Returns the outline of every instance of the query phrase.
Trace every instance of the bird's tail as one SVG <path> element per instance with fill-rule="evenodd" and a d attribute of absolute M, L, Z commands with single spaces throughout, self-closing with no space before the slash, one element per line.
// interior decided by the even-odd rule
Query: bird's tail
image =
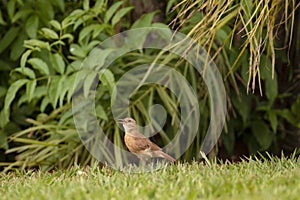
<path fill-rule="evenodd" d="M 161 157 L 162 157 L 172 162 L 175 162 L 176 160 L 176 159 L 166 153 L 165 153 L 162 151 L 159 152 L 159 153 Z"/>

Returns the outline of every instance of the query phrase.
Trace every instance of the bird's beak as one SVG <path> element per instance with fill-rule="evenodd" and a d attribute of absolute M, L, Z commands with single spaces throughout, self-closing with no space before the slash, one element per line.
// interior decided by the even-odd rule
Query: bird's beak
<path fill-rule="evenodd" d="M 124 123 L 124 119 L 118 119 L 117 122 L 123 124 Z"/>

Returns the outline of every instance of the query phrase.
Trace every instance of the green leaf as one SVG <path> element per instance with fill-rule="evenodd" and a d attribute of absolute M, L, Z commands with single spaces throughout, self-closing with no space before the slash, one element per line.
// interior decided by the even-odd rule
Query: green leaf
<path fill-rule="evenodd" d="M 72 118 L 73 114 L 72 109 L 69 109 L 69 110 L 63 113 L 59 120 L 59 124 L 58 122 L 59 125 L 65 124 L 65 123 L 68 119 Z"/>
<path fill-rule="evenodd" d="M 80 25 L 84 23 L 84 20 L 81 18 L 80 18 L 76 20 L 74 24 L 73 29 L 74 31 L 77 30 L 77 29 Z"/>
<path fill-rule="evenodd" d="M 99 117 L 99 118 L 107 121 L 108 119 L 107 115 L 103 108 L 99 103 L 96 107 L 95 112 L 96 112 L 96 116 Z"/>
<path fill-rule="evenodd" d="M 13 42 L 19 33 L 19 28 L 17 27 L 11 27 L 6 33 L 0 41 L 0 54 Z"/>
<path fill-rule="evenodd" d="M 57 106 L 57 103 L 61 92 L 63 87 L 64 82 L 63 84 L 65 78 L 62 76 L 54 76 L 51 80 L 49 88 L 49 100 L 53 107 L 54 108 L 58 107 Z"/>
<path fill-rule="evenodd" d="M 7 24 L 4 20 L 2 15 L 2 11 L 0 9 L 0 25 L 4 25 L 5 26 Z"/>
<path fill-rule="evenodd" d="M 10 1 L 8 1 L 7 4 L 7 8 L 8 14 L 10 19 L 12 20 L 13 17 L 15 12 L 15 7 L 16 1 L 12 0 Z"/>
<path fill-rule="evenodd" d="M 7 137 L 6 133 L 2 130 L 0 130 L 0 149 L 4 149 L 7 150 L 8 148 L 8 144 Z"/>
<path fill-rule="evenodd" d="M 277 76 L 275 76 L 273 80 L 271 77 L 271 73 L 269 77 L 265 80 L 265 90 L 267 98 L 271 101 L 274 101 L 278 95 L 278 85 Z"/>
<path fill-rule="evenodd" d="M 167 41 L 171 38 L 172 38 L 173 33 L 171 29 L 168 26 L 168 25 L 161 23 L 153 23 L 152 22 L 151 27 L 161 28 L 163 29 L 158 29 L 158 35 L 159 33 L 162 37 L 162 39 L 166 39 Z"/>
<path fill-rule="evenodd" d="M 40 111 L 43 112 L 44 112 L 46 108 L 50 102 L 49 101 L 49 97 L 47 96 L 45 96 L 42 101 L 40 107 Z"/>
<path fill-rule="evenodd" d="M 50 25 L 54 27 L 57 31 L 61 30 L 61 28 L 62 28 L 60 23 L 56 20 L 52 20 L 48 23 L 50 23 Z"/>
<path fill-rule="evenodd" d="M 66 83 L 67 77 L 64 75 L 62 75 L 59 81 L 57 91 L 58 89 L 57 96 L 55 98 L 58 100 L 56 101 L 60 100 L 60 102 L 59 106 L 63 106 L 63 103 L 64 97 L 66 93 Z"/>
<path fill-rule="evenodd" d="M 89 0 L 84 0 L 83 3 L 83 9 L 86 11 L 90 9 Z"/>
<path fill-rule="evenodd" d="M 4 110 L 1 110 L 0 113 L 0 128 L 4 128 L 5 126 L 9 121 L 7 117 L 8 116 L 5 116 Z"/>
<path fill-rule="evenodd" d="M 271 72 L 272 66 L 271 61 L 264 55 L 262 55 L 261 60 L 261 64 L 260 69 L 261 77 L 264 81 L 265 79 L 265 93 L 268 99 L 272 102 L 277 98 L 278 94 L 278 83 L 276 71 L 275 74 L 274 79 L 272 79 L 272 70 Z"/>
<path fill-rule="evenodd" d="M 12 23 L 15 23 L 18 19 L 23 18 L 23 19 L 27 17 L 27 16 L 33 12 L 33 9 L 31 8 L 24 8 L 26 9 L 22 9 L 15 14 L 12 19 Z"/>
<path fill-rule="evenodd" d="M 21 68 L 23 67 L 14 69 L 14 71 L 18 72 L 24 75 L 30 77 L 28 78 L 35 79 L 36 77 L 34 71 L 32 69 L 25 67 Z"/>
<path fill-rule="evenodd" d="M 255 137 L 252 136 L 254 135 L 248 134 L 244 134 L 243 139 L 243 141 L 245 141 L 247 145 L 248 149 L 250 155 L 256 154 L 261 148 L 259 143 L 258 142 Z"/>
<path fill-rule="evenodd" d="M 69 44 L 70 43 L 74 40 L 74 36 L 68 33 L 65 34 L 61 36 L 61 40 L 66 39 L 68 39 Z"/>
<path fill-rule="evenodd" d="M 4 123 L 2 124 L 6 124 L 9 120 L 10 110 L 10 106 L 12 102 L 15 98 L 16 94 L 21 87 L 29 81 L 26 79 L 20 79 L 11 84 L 7 92 L 4 102 Z"/>
<path fill-rule="evenodd" d="M 169 112 L 167 113 L 175 113 L 176 111 L 176 104 L 171 98 L 167 92 L 161 87 L 157 87 L 156 90 L 158 94 L 163 102 L 164 106 L 165 106 L 167 111 Z"/>
<path fill-rule="evenodd" d="M 166 13 L 170 13 L 170 10 L 172 6 L 176 3 L 176 0 L 169 0 L 166 7 Z"/>
<path fill-rule="evenodd" d="M 52 64 L 52 66 L 55 70 L 57 72 L 61 74 L 64 74 L 65 68 L 65 63 L 63 59 L 60 54 L 56 53 L 54 54 L 50 54 L 50 60 Z"/>
<path fill-rule="evenodd" d="M 25 40 L 29 37 L 25 34 L 20 34 L 17 38 L 12 44 L 11 47 L 10 58 L 15 61 L 18 60 L 24 51 L 26 49 L 23 46 L 24 40 Z"/>
<path fill-rule="evenodd" d="M 85 45 L 85 49 L 87 49 L 89 53 L 95 46 L 96 46 L 100 44 L 100 41 L 96 40 L 94 40 L 90 41 L 87 45 L 86 47 Z M 112 49 L 107 49 L 110 50 Z"/>
<path fill-rule="evenodd" d="M 51 3 L 52 3 L 58 7 L 59 7 L 60 10 L 63 14 L 65 11 L 65 1 L 59 0 L 52 0 Z"/>
<path fill-rule="evenodd" d="M 234 150 L 236 139 L 234 127 L 234 122 L 235 124 L 236 120 L 231 120 L 228 122 L 228 126 L 229 130 L 228 131 L 221 134 L 222 139 L 222 143 L 223 143 L 227 151 L 231 156 Z"/>
<path fill-rule="evenodd" d="M 155 14 L 158 12 L 156 11 L 154 12 L 153 12 L 145 14 L 142 15 L 141 18 L 134 22 L 134 23 L 131 28 L 133 29 L 134 28 L 149 27 L 151 27 L 151 23 Z"/>
<path fill-rule="evenodd" d="M 113 17 L 111 22 L 112 26 L 114 26 L 120 21 L 122 17 L 126 15 L 129 11 L 130 11 L 135 7 L 125 7 L 127 8 L 123 8 L 118 11 Z"/>
<path fill-rule="evenodd" d="M 92 38 L 94 39 L 95 38 L 104 30 L 105 26 L 104 25 L 100 25 L 94 28 Z"/>
<path fill-rule="evenodd" d="M 26 62 L 28 57 L 32 52 L 32 50 L 28 49 L 30 50 L 28 50 L 24 53 L 22 55 L 20 63 L 21 68 L 25 67 Z"/>
<path fill-rule="evenodd" d="M 232 95 L 232 98 L 231 98 L 233 106 L 234 106 L 236 110 L 240 115 L 244 124 L 247 122 L 251 113 L 251 106 L 252 96 L 244 93 L 239 96 L 236 94 Z"/>
<path fill-rule="evenodd" d="M 37 48 L 42 48 L 46 49 L 50 51 L 50 46 L 48 42 L 46 42 L 39 40 L 33 39 L 28 40 L 24 41 L 24 46 L 28 48 L 34 48 L 39 47 Z"/>
<path fill-rule="evenodd" d="M 35 144 L 45 146 L 55 146 L 55 144 L 42 141 L 34 140 L 35 139 L 20 138 L 14 138 L 14 141 L 22 143 L 33 144 Z"/>
<path fill-rule="evenodd" d="M 168 25 L 167 25 L 163 23 L 155 22 L 157 23 L 153 23 L 152 22 L 151 27 L 155 27 L 160 28 L 169 29 L 168 32 L 168 34 L 172 34 L 172 32 Z"/>
<path fill-rule="evenodd" d="M 72 25 L 74 25 L 75 21 L 80 18 L 85 14 L 85 13 L 86 12 L 81 9 L 77 9 L 73 11 L 72 12 L 72 13 L 67 16 L 63 21 L 62 19 L 61 26 L 62 24 L 62 29 L 66 29 L 68 27 Z"/>
<path fill-rule="evenodd" d="M 244 17 L 244 21 L 248 21 L 252 14 L 252 11 L 251 13 L 253 6 L 253 2 L 247 0 L 243 0 L 239 3 L 241 4 L 241 8 L 243 8 L 243 12 L 246 13 L 242 16 Z"/>
<path fill-rule="evenodd" d="M 62 75 L 62 80 L 63 86 L 61 92 L 59 96 L 59 105 L 61 108 L 64 104 L 64 100 L 66 95 L 70 88 L 69 86 L 70 82 L 69 83 L 70 79 L 71 76 Z"/>
<path fill-rule="evenodd" d="M 276 133 L 278 124 L 278 120 L 277 118 L 276 111 L 272 110 L 269 110 L 268 113 L 269 120 L 272 128 L 273 132 Z"/>
<path fill-rule="evenodd" d="M 52 47 L 57 45 L 61 46 L 65 46 L 65 43 L 63 41 L 59 40 L 56 41 L 51 44 Z"/>
<path fill-rule="evenodd" d="M 28 60 L 28 63 L 32 65 L 33 67 L 34 68 L 40 72 L 41 74 L 45 75 L 49 75 L 49 70 L 48 66 L 45 62 L 38 58 L 32 58 Z"/>
<path fill-rule="evenodd" d="M 68 100 L 69 102 L 71 98 L 74 93 L 75 92 L 85 86 L 82 85 L 84 84 L 88 84 L 84 82 L 87 78 L 87 77 L 91 72 L 91 70 L 89 69 L 84 68 L 82 69 L 76 73 L 75 73 L 71 76 L 76 76 L 71 78 L 73 79 L 68 80 L 69 84 L 68 96 Z M 87 87 L 86 85 L 85 87 Z"/>
<path fill-rule="evenodd" d="M 94 82 L 95 82 L 95 78 L 97 77 L 97 72 L 93 71 L 91 71 L 87 76 L 84 81 L 83 89 L 84 93 L 84 97 L 86 97 L 87 98 L 89 94 L 90 89 Z"/>
<path fill-rule="evenodd" d="M 25 26 L 27 35 L 31 38 L 36 38 L 37 34 L 37 32 L 39 24 L 39 19 L 37 15 L 33 15 L 29 17 L 26 22 Z"/>
<path fill-rule="evenodd" d="M 151 23 L 156 12 L 150 12 L 152 13 L 148 13 L 141 16 L 141 18 L 134 22 L 134 23 L 131 28 L 132 29 L 144 27 L 152 27 L 162 26 L 157 23 L 153 25 Z M 135 44 L 129 44 L 127 45 L 132 45 L 139 48 L 140 49 L 142 49 L 145 41 L 148 34 L 149 30 L 140 30 L 140 37 L 130 36 L 129 37 L 128 41 Z M 165 37 L 164 35 L 169 34 L 170 34 L 170 32 L 168 31 L 166 32 L 162 30 L 162 31 L 163 32 L 159 33 Z M 172 34 L 172 31 L 171 33 Z"/>
<path fill-rule="evenodd" d="M 105 63 L 106 58 L 115 50 L 111 49 L 104 49 L 104 50 L 97 48 L 96 48 L 92 50 L 88 56 L 88 57 L 84 62 L 82 65 L 83 67 L 91 69 L 100 70 L 103 66 Z"/>
<path fill-rule="evenodd" d="M 105 72 L 99 72 L 99 79 L 105 87 L 106 86 L 109 90 L 110 94 L 112 94 L 113 89 L 115 85 L 115 81 L 114 76 L 112 72 L 110 70 L 106 69 L 106 70 L 103 71 Z"/>
<path fill-rule="evenodd" d="M 65 83 L 65 87 L 69 89 L 66 90 L 68 91 L 67 100 L 69 102 L 70 102 L 75 89 L 76 89 L 75 81 L 77 77 L 77 73 L 75 73 L 73 74 L 67 78 L 67 81 Z"/>
<path fill-rule="evenodd" d="M 6 87 L 2 86 L 0 86 L 0 97 L 4 97 L 6 95 L 7 89 Z"/>
<path fill-rule="evenodd" d="M 32 102 L 31 101 L 36 88 L 37 82 L 37 80 L 33 79 L 35 80 L 28 81 L 26 85 L 26 94 L 28 99 L 28 103 Z"/>
<path fill-rule="evenodd" d="M 224 43 L 225 43 L 228 36 L 228 33 L 223 29 L 217 29 L 216 34 L 216 38 L 218 41 L 218 42 L 223 44 Z M 236 59 L 236 56 L 235 57 Z"/>
<path fill-rule="evenodd" d="M 104 20 L 105 23 L 108 23 L 111 18 L 117 10 L 123 3 L 123 1 L 120 1 L 113 4 L 113 5 L 109 7 L 110 8 L 106 11 L 105 15 Z"/>
<path fill-rule="evenodd" d="M 32 94 L 32 99 L 36 99 L 40 100 L 43 96 L 46 96 L 48 91 L 47 88 L 48 90 L 47 86 L 37 86 L 34 91 L 33 96 Z M 21 96 L 17 104 L 20 108 L 20 105 L 28 101 L 28 98 L 26 92 L 25 94 Z"/>
<path fill-rule="evenodd" d="M 300 96 L 298 93 L 298 99 L 297 97 L 296 101 L 294 101 L 291 107 L 291 110 L 294 115 L 300 115 Z"/>
<path fill-rule="evenodd" d="M 257 141 L 260 145 L 261 149 L 260 149 L 261 151 L 266 150 L 269 148 L 273 140 L 273 135 L 266 124 L 261 120 L 256 120 L 258 121 L 254 121 L 251 126 L 252 132 Z"/>
<path fill-rule="evenodd" d="M 297 123 L 299 123 L 296 119 L 294 115 L 293 114 L 290 109 L 284 109 L 280 110 L 276 110 L 276 114 L 281 117 L 287 120 L 287 121 L 295 126 L 297 126 Z"/>
<path fill-rule="evenodd" d="M 84 50 L 77 44 L 71 44 L 70 49 L 71 54 L 72 54 L 81 58 L 84 58 L 86 56 Z"/>
<path fill-rule="evenodd" d="M 99 24 L 92 24 L 82 29 L 79 34 L 79 41 L 82 41 L 85 37 L 91 33 L 96 30 L 102 30 L 104 29 L 103 25 Z"/>
<path fill-rule="evenodd" d="M 54 31 L 48 28 L 42 28 L 41 30 L 42 36 L 43 34 L 46 38 L 55 39 L 59 39 L 59 38 L 58 34 Z"/>
<path fill-rule="evenodd" d="M 49 21 L 54 18 L 54 12 L 52 4 L 51 5 L 50 1 L 39 0 L 38 2 L 37 0 L 37 7 L 39 8 L 38 12 L 40 12 L 40 16 L 42 16 L 44 20 L 45 21 Z"/>
<path fill-rule="evenodd" d="M 82 61 L 80 60 L 75 60 L 66 67 L 66 74 L 72 74 L 74 72 L 79 71 L 82 65 Z"/>
<path fill-rule="evenodd" d="M 103 1 L 105 0 L 97 0 L 94 5 L 92 9 L 93 9 L 93 12 L 96 12 L 98 14 L 102 13 L 104 9 L 106 9 L 105 5 L 106 6 L 104 3 L 107 3 Z"/>

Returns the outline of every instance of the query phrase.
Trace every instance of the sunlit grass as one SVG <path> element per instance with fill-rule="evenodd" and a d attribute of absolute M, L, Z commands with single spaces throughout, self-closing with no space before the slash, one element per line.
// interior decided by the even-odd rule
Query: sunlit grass
<path fill-rule="evenodd" d="M 19 172 L 13 172 L 2 174 L 0 179 L 1 187 L 0 189 L 1 199 L 153 199 L 242 199 L 298 199 L 300 192 L 300 162 L 296 159 L 284 159 L 258 160 L 254 158 L 247 161 L 233 164 L 226 163 L 220 164 L 212 163 L 208 164 L 198 163 L 169 165 L 159 170 L 146 173 L 125 173 L 120 171 L 116 171 L 107 167 L 101 168 L 96 165 L 88 168 L 74 167 L 70 170 L 62 170 L 50 172 L 35 171 Z"/>

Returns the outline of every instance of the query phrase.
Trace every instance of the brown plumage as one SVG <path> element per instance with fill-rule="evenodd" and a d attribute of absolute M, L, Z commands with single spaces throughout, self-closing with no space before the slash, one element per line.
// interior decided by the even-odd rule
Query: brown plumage
<path fill-rule="evenodd" d="M 155 157 L 159 157 L 164 158 L 170 161 L 174 162 L 176 161 L 174 158 L 167 154 L 163 152 L 161 148 L 159 146 L 152 142 L 146 137 L 138 132 L 135 120 L 129 117 L 124 119 L 119 120 L 119 121 L 123 126 L 125 130 L 125 134 L 124 139 L 126 145 L 130 152 L 134 153 L 136 155 L 141 159 L 143 160 L 149 158 Z"/>

